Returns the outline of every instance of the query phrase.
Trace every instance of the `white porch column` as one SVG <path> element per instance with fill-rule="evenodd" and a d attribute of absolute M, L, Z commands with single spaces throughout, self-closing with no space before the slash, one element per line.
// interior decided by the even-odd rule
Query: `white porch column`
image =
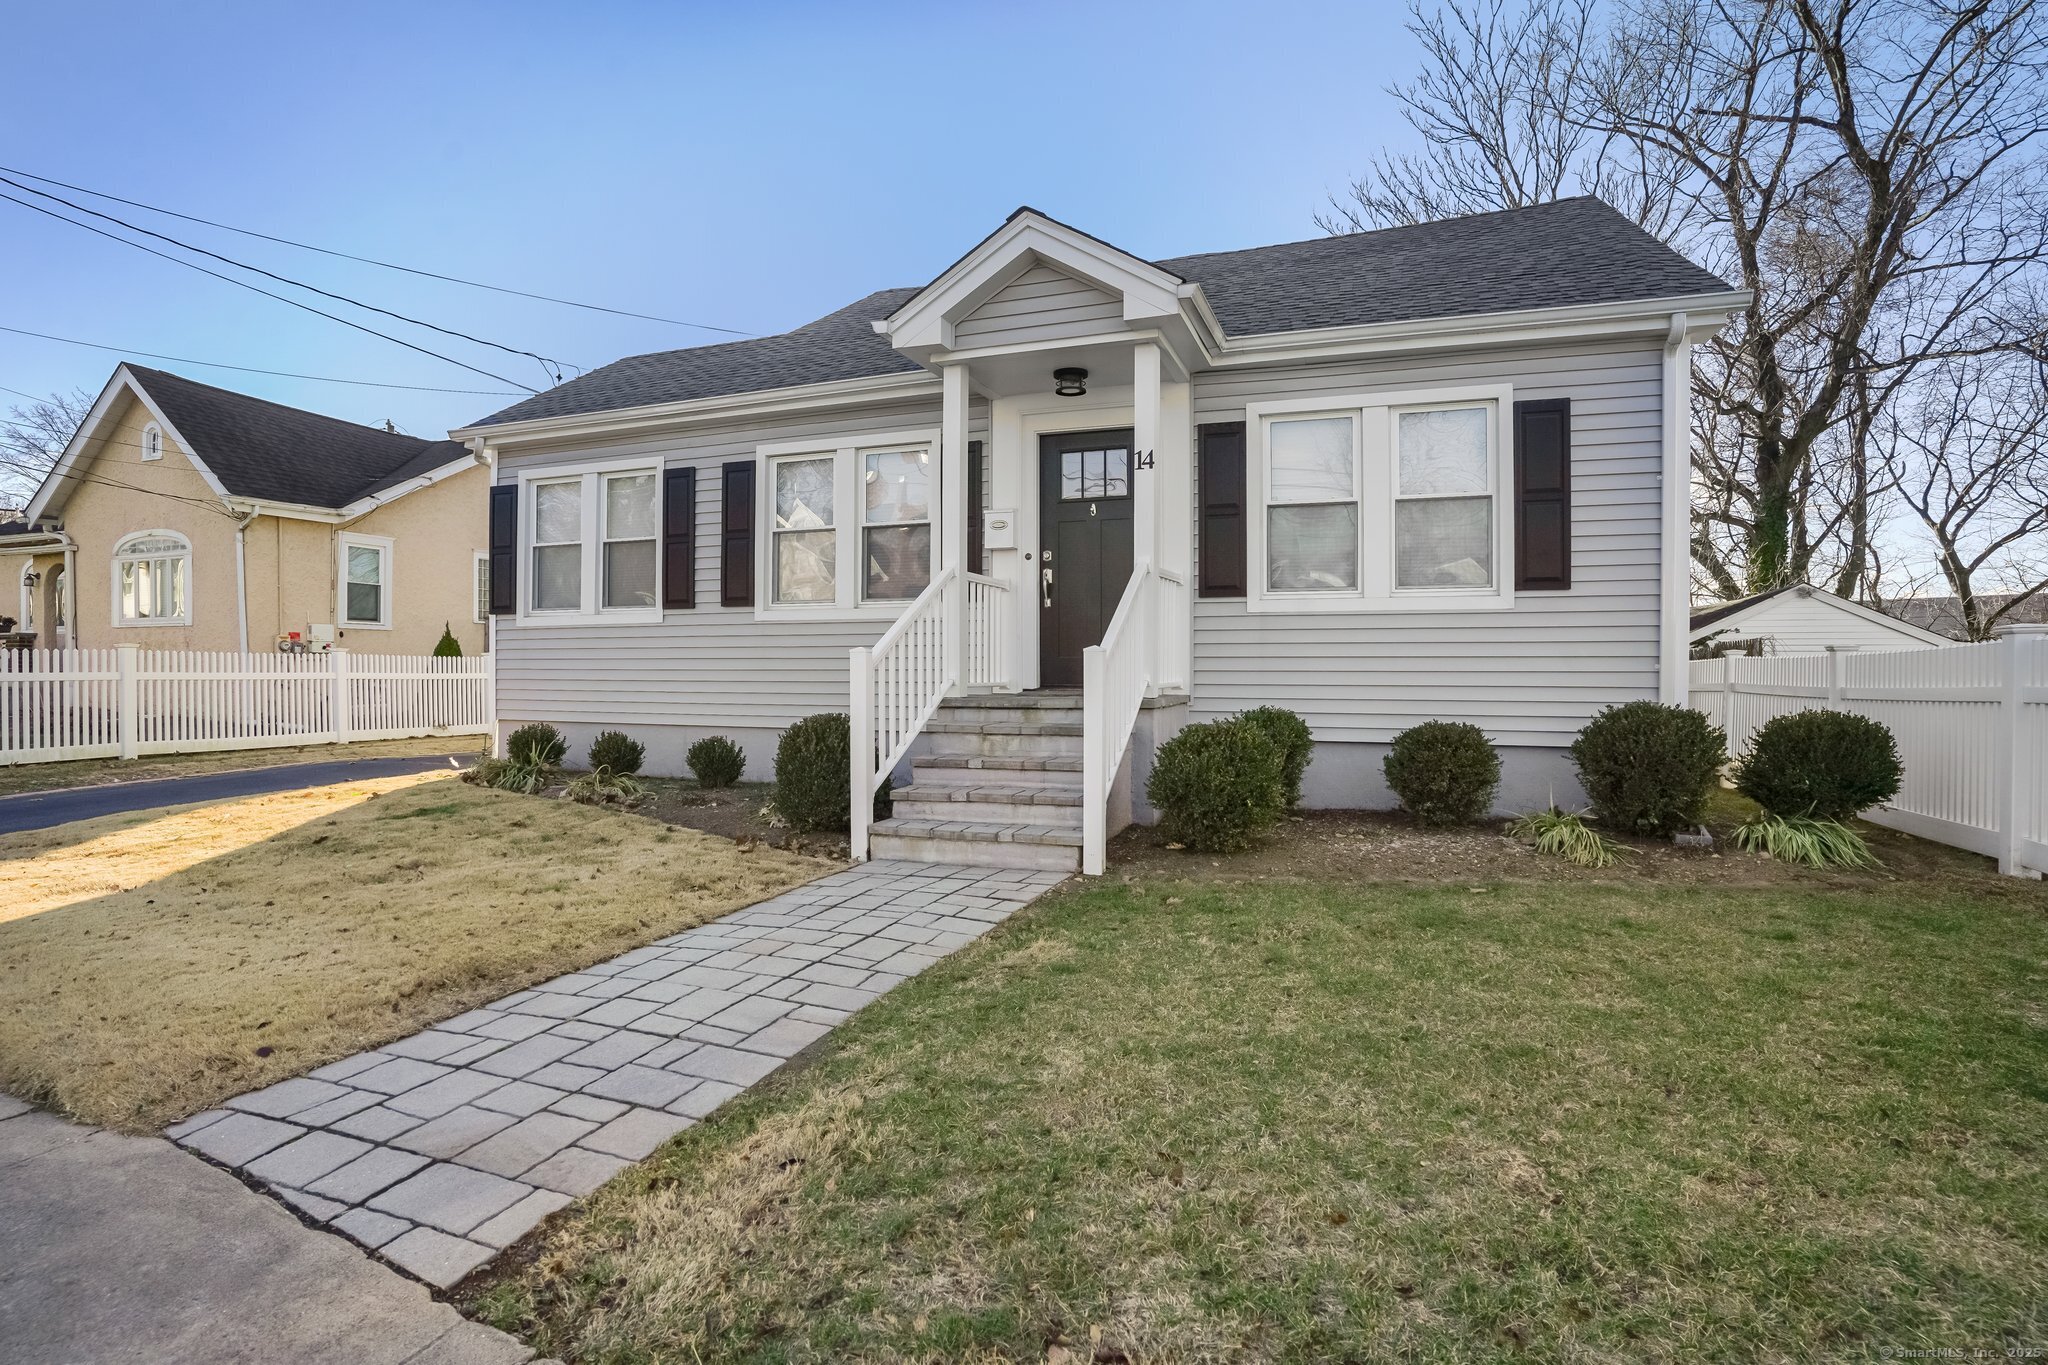
<path fill-rule="evenodd" d="M 963 680 L 964 632 L 966 604 L 967 483 L 967 445 L 969 394 L 967 365 L 958 363 L 941 366 L 942 404 L 938 529 L 940 539 L 939 572 L 952 572 L 953 586 L 943 595 L 944 667 L 949 686 L 958 687 Z"/>
<path fill-rule="evenodd" d="M 1133 469 L 1134 557 L 1158 567 L 1161 562 L 1160 522 L 1161 478 L 1156 459 L 1160 436 L 1161 354 L 1156 341 L 1136 342 L 1133 351 L 1133 428 L 1134 464 L 1141 459 L 1153 461 L 1152 469 Z"/>

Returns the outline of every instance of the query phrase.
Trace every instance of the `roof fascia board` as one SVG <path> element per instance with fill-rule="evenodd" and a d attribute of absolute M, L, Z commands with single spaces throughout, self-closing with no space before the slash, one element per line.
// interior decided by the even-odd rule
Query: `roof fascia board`
<path fill-rule="evenodd" d="M 266 516 L 323 523 L 334 523 L 346 519 L 343 510 L 271 499 L 232 497 L 226 500 L 229 507 L 236 512 L 247 517 Z"/>
<path fill-rule="evenodd" d="M 356 519 L 380 507 L 391 504 L 412 493 L 425 489 L 466 470 L 479 467 L 485 462 L 472 452 L 462 456 L 443 465 L 407 479 L 402 483 L 356 499 L 338 509 L 343 519 Z"/>
<path fill-rule="evenodd" d="M 1181 278 L 1034 211 L 1016 215 L 876 327 L 900 348 L 952 345 L 951 327 L 1020 273 L 1019 263 L 1033 257 L 1121 298 L 1125 321 L 1157 318 L 1177 309 Z"/>
<path fill-rule="evenodd" d="M 609 434 L 697 422 L 905 399 L 937 394 L 941 383 L 936 375 L 922 370 L 690 400 L 455 429 L 449 439 L 482 443 L 489 448 L 573 438 L 593 434 Z"/>
<path fill-rule="evenodd" d="M 57 502 L 60 488 L 85 472 L 85 466 L 98 452 L 88 453 L 99 429 L 108 416 L 119 394 L 124 390 L 136 398 L 179 447 L 216 496 L 225 502 L 230 494 L 196 450 L 157 405 L 125 362 L 118 365 L 98 398 L 31 501 L 23 519 L 32 523 L 47 514 L 52 503 Z"/>
<path fill-rule="evenodd" d="M 1212 362 L 1219 367 L 1408 350 L 1441 345 L 1484 345 L 1636 334 L 1667 336 L 1672 315 L 1681 311 L 1688 316 L 1687 340 L 1704 339 L 1720 329 L 1732 314 L 1748 304 L 1750 296 L 1744 291 L 1438 318 L 1404 320 L 1355 327 L 1258 334 L 1224 340 Z"/>

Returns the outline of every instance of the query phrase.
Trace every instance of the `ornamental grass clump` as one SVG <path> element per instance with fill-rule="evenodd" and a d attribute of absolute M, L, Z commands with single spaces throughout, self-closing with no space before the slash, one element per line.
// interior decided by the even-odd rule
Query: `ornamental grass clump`
<path fill-rule="evenodd" d="M 572 779 L 562 794 L 564 798 L 581 804 L 601 806 L 615 806 L 629 810 L 644 797 L 644 787 L 632 774 L 615 771 L 608 766 L 600 765 Z"/>
<path fill-rule="evenodd" d="M 1764 853 L 1777 860 L 1815 868 L 1842 867 L 1873 870 L 1882 866 L 1860 835 L 1846 825 L 1836 821 L 1803 816 L 1784 817 L 1762 811 L 1739 824 L 1730 834 L 1733 846 L 1744 851 Z"/>
<path fill-rule="evenodd" d="M 1637 701 L 1605 708 L 1584 727 L 1569 749 L 1594 815 L 1601 823 L 1619 831 L 1646 836 L 1666 836 L 1697 827 L 1711 790 L 1727 760 L 1725 735 L 1699 711 L 1647 701 Z"/>
<path fill-rule="evenodd" d="M 1159 748 L 1146 789 L 1147 800 L 1160 811 L 1162 830 L 1171 841 L 1195 852 L 1226 853 L 1245 850 L 1282 815 L 1285 801 L 1285 755 L 1264 726 L 1239 716 L 1187 727 Z"/>
<path fill-rule="evenodd" d="M 1501 761 L 1481 728 L 1464 722 L 1431 721 L 1398 733 L 1382 765 L 1386 780 L 1403 805 L 1421 824 L 1438 826 L 1471 823 L 1487 815 L 1499 785 Z"/>
<path fill-rule="evenodd" d="M 1512 836 L 1530 841 L 1538 853 L 1563 858 L 1579 866 L 1596 869 L 1613 866 L 1627 849 L 1617 841 L 1586 824 L 1580 813 L 1561 811 L 1554 805 L 1544 811 L 1522 816 L 1510 823 L 1507 830 Z"/>
<path fill-rule="evenodd" d="M 1312 757 L 1313 738 L 1309 725 L 1297 714 L 1281 707 L 1265 706 L 1241 713 L 1240 720 L 1259 726 L 1281 752 L 1284 808 L 1291 811 L 1301 801 L 1303 777 Z"/>

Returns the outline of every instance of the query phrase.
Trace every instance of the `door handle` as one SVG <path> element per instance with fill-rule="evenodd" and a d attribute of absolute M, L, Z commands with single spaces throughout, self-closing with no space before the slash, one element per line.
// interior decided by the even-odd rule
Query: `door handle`
<path fill-rule="evenodd" d="M 1042 607 L 1049 609 L 1052 605 L 1053 571 L 1049 566 L 1041 569 Z"/>

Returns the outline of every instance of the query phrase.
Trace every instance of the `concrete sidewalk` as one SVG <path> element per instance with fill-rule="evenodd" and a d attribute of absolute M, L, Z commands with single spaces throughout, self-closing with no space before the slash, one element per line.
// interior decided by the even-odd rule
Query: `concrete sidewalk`
<path fill-rule="evenodd" d="M 518 1365 L 532 1354 L 513 1338 L 473 1323 L 342 1239 L 309 1229 L 274 1201 L 162 1139 L 128 1137 L 72 1124 L 0 1094 L 0 1357 L 13 1365 Z"/>

